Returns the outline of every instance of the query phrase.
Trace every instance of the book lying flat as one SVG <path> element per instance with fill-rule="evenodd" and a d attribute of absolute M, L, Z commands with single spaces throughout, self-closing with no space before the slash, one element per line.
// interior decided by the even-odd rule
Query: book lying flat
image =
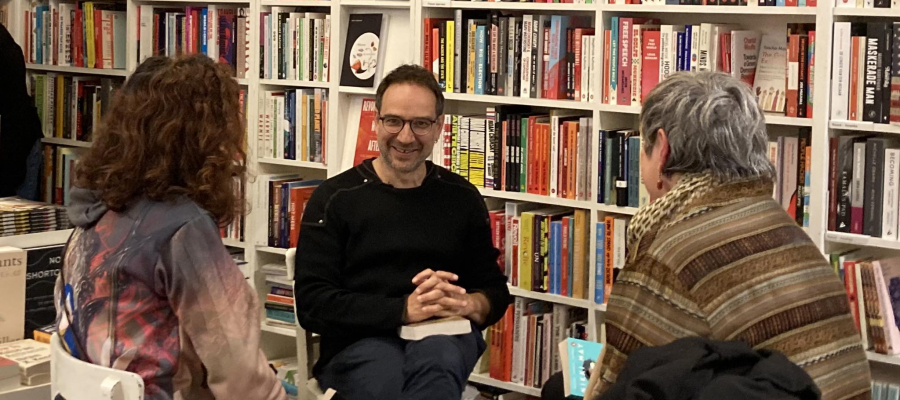
<path fill-rule="evenodd" d="M 588 384 L 590 373 L 599 360 L 603 344 L 572 338 L 569 338 L 559 343 L 559 350 L 561 369 L 563 376 L 564 390 L 565 396 L 574 396 L 583 397 Z"/>
<path fill-rule="evenodd" d="M 50 383 L 50 345 L 29 339 L 0 344 L 0 357 L 5 357 L 17 363 L 19 367 L 19 371 L 20 381 L 22 385 L 33 386 Z"/>
<path fill-rule="evenodd" d="M 402 339 L 407 340 L 421 340 L 427 337 L 435 335 L 460 335 L 470 333 L 472 330 L 470 321 L 464 318 L 456 316 L 430 320 L 403 326 L 399 329 L 399 334 Z"/>

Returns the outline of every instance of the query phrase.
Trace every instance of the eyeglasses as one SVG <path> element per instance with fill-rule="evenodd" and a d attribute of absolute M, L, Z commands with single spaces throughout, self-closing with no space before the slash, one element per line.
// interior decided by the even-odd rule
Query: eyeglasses
<path fill-rule="evenodd" d="M 425 135 L 429 133 L 429 130 L 438 120 L 431 120 L 423 118 L 417 118 L 410 120 L 405 120 L 401 118 L 393 116 L 386 117 L 378 117 L 387 132 L 391 134 L 396 134 L 401 132 L 408 122 L 413 133 L 417 135 Z"/>

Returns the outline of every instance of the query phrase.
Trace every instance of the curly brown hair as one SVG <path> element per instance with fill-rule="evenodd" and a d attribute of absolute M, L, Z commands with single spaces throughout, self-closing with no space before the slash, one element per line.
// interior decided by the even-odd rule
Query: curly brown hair
<path fill-rule="evenodd" d="M 110 210 L 121 211 L 137 198 L 146 197 L 155 201 L 169 201 L 179 196 L 187 197 L 211 213 L 220 224 L 226 224 L 244 211 L 243 201 L 237 198 L 234 191 L 236 178 L 243 182 L 246 178 L 244 143 L 244 120 L 239 102 L 239 87 L 227 66 L 216 63 L 203 54 L 175 58 L 152 57 L 141 63 L 118 92 L 95 134 L 92 146 L 77 168 L 76 186 L 96 191 Z"/>

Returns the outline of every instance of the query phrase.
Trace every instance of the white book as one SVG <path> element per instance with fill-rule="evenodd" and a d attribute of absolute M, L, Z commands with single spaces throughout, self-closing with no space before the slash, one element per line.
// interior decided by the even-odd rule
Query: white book
<path fill-rule="evenodd" d="M 678 49 L 678 45 L 677 34 L 685 32 L 685 26 L 674 26 L 672 35 L 670 37 L 669 50 L 670 48 L 669 57 L 669 62 L 671 66 L 670 71 L 666 75 L 666 77 L 677 72 L 677 62 L 679 54 Z"/>
<path fill-rule="evenodd" d="M 764 111 L 784 113 L 787 59 L 786 34 L 763 33 L 758 65 L 754 81 L 754 90 Z"/>
<path fill-rule="evenodd" d="M 25 296 L 27 253 L 22 249 L 11 247 L 0 247 L 0 343 L 5 343 L 22 339 L 24 334 L 25 318 Z"/>
<path fill-rule="evenodd" d="M 525 380 L 525 364 L 526 364 L 524 347 L 527 335 L 527 325 L 523 321 L 526 304 L 527 299 L 520 297 L 516 297 L 514 303 L 514 320 L 513 343 L 513 348 L 512 363 L 510 379 L 511 383 L 522 385 Z"/>
<path fill-rule="evenodd" d="M 710 52 L 712 29 L 712 24 L 708 23 L 702 23 L 700 26 L 698 60 L 698 71 L 710 71 Z"/>
<path fill-rule="evenodd" d="M 304 89 L 297 89 L 296 92 L 294 105 L 295 125 L 295 138 L 294 142 L 295 156 L 295 160 L 304 160 L 303 155 L 304 150 L 302 145 L 303 143 L 302 137 L 306 135 L 304 123 L 303 125 L 302 122 L 303 111 L 305 110 L 304 103 L 304 97 L 306 90 Z"/>
<path fill-rule="evenodd" d="M 782 156 L 783 162 L 781 178 L 782 186 L 781 204 L 783 209 L 788 210 L 792 207 L 796 206 L 794 202 L 794 197 L 797 193 L 798 153 L 799 138 L 795 137 L 783 137 L 783 148 Z"/>
<path fill-rule="evenodd" d="M 50 383 L 50 345 L 30 339 L 26 339 L 8 343 L 0 344 L 0 357 L 12 360 L 18 364 L 20 383 L 25 386 L 35 386 Z M 19 330 L 22 331 L 22 326 L 18 326 Z"/>
<path fill-rule="evenodd" d="M 273 156 L 279 159 L 284 159 L 285 155 L 284 153 L 286 142 L 286 135 L 289 134 L 289 122 L 285 113 L 286 105 L 286 99 L 283 94 L 275 97 L 276 103 L 276 119 L 278 123 L 277 129 L 275 130 L 276 138 L 276 146 Z"/>
<path fill-rule="evenodd" d="M 398 330 L 400 338 L 410 341 L 416 341 L 424 339 L 431 336 L 440 335 L 461 335 L 471 333 L 471 323 L 468 319 L 458 316 L 454 316 L 425 321 L 417 323 L 401 326 Z"/>
<path fill-rule="evenodd" d="M 861 339 L 864 349 L 869 349 L 869 336 L 868 329 L 866 329 L 867 323 L 865 319 L 866 312 L 865 309 L 865 293 L 863 287 L 861 269 L 858 261 L 854 267 L 855 273 L 855 278 L 857 291 L 858 315 L 860 319 L 861 330 Z"/>
<path fill-rule="evenodd" d="M 661 82 L 671 74 L 674 70 L 674 63 L 672 60 L 672 56 L 675 52 L 672 46 L 672 39 L 673 37 L 677 38 L 672 25 L 662 25 L 660 28 L 660 57 L 659 82 Z"/>
<path fill-rule="evenodd" d="M 590 34 L 582 36 L 581 49 L 581 87 L 579 97 L 582 102 L 586 102 L 589 101 L 589 97 L 591 82 L 591 68 L 593 64 L 591 62 L 591 55 L 593 51 L 591 38 Z"/>
<path fill-rule="evenodd" d="M 545 62 L 549 64 L 550 59 L 549 48 L 549 37 L 545 37 L 543 27 L 550 24 L 550 15 L 540 15 L 537 23 L 534 24 L 533 29 L 536 33 L 536 35 L 532 35 L 538 38 L 538 56 L 536 66 L 536 75 L 537 81 L 535 82 L 536 92 L 531 94 L 531 98 L 543 98 L 543 77 L 546 72 L 543 68 Z M 548 51 L 544 52 L 544 46 L 545 42 Z"/>
<path fill-rule="evenodd" d="M 217 61 L 219 56 L 218 45 L 218 6 L 214 4 L 209 4 L 207 11 L 207 21 L 208 19 L 207 28 L 208 28 L 206 33 L 207 37 L 207 55 L 212 59 Z"/>
<path fill-rule="evenodd" d="M 70 3 L 60 3 L 59 7 L 60 23 L 61 28 L 60 37 L 60 48 L 58 64 L 62 66 L 71 66 L 72 62 L 71 53 L 71 41 L 72 37 L 71 32 L 72 22 L 72 18 L 74 11 L 74 6 Z"/>
<path fill-rule="evenodd" d="M 287 62 L 286 75 L 286 79 L 291 80 L 297 80 L 298 64 L 295 55 L 296 51 L 294 50 L 298 47 L 297 36 L 297 19 L 302 17 L 302 13 L 290 12 L 287 22 L 285 45 L 283 49 L 281 49 Z"/>
<path fill-rule="evenodd" d="M 761 33 L 757 31 L 747 31 L 741 30 L 732 32 L 731 48 L 732 60 L 730 68 L 732 76 L 746 83 L 751 87 L 753 86 L 757 67 L 761 37 Z"/>
<path fill-rule="evenodd" d="M 834 38 L 832 59 L 831 102 L 831 120 L 848 120 L 849 98 L 849 81 L 851 54 L 851 22 L 834 22 Z"/>
<path fill-rule="evenodd" d="M 775 168 L 776 175 L 774 184 L 773 197 L 775 200 L 780 202 L 781 195 L 782 157 L 781 145 L 783 140 L 769 141 L 768 154 L 769 158 Z"/>
<path fill-rule="evenodd" d="M 587 167 L 590 163 L 587 157 L 587 150 L 591 144 L 587 141 L 588 135 L 587 129 L 588 127 L 587 118 L 581 118 L 579 122 L 579 128 L 576 134 L 576 200 L 588 200 L 586 193 L 587 188 L 586 179 L 588 176 L 588 171 Z"/>
<path fill-rule="evenodd" d="M 514 96 L 518 94 L 513 93 L 515 64 L 515 54 L 517 50 L 514 45 L 516 36 L 515 33 L 517 24 L 519 20 L 517 17 L 510 16 L 509 19 L 509 25 L 507 41 L 507 51 L 506 94 L 508 96 Z M 457 39 L 456 46 L 461 46 L 461 39 Z M 456 29 L 456 32 L 461 34 L 462 29 Z M 458 56 L 455 60 L 461 60 Z M 458 69 L 461 73 L 461 68 Z"/>
<path fill-rule="evenodd" d="M 898 187 L 900 187 L 900 160 L 900 149 L 894 148 L 887 148 L 885 151 L 883 191 L 882 236 L 883 239 L 897 240 L 898 218 L 900 203 L 898 203 Z"/>
<path fill-rule="evenodd" d="M 691 36 L 690 41 L 691 45 L 690 54 L 690 61 L 689 59 L 690 66 L 689 70 L 692 72 L 696 72 L 698 69 L 698 64 L 700 44 L 701 30 L 701 25 L 693 25 L 691 31 Z"/>
<path fill-rule="evenodd" d="M 865 193 L 864 189 L 865 185 L 866 149 L 866 142 L 862 141 L 853 143 L 853 168 L 850 193 L 851 207 L 851 214 L 854 209 L 862 209 L 865 202 Z"/>
<path fill-rule="evenodd" d="M 595 82 L 593 77 L 597 72 L 594 67 L 597 65 L 598 55 L 596 51 L 596 46 L 597 36 L 595 35 L 593 36 L 589 36 L 591 53 L 590 51 L 589 74 L 589 79 L 590 83 L 588 86 L 589 93 L 588 94 L 588 101 L 592 102 L 595 101 L 596 95 L 596 91 L 599 90 L 599 85 Z M 602 80 L 599 84 L 603 84 Z"/>
<path fill-rule="evenodd" d="M 521 41 L 522 45 L 521 56 L 522 63 L 521 61 L 520 93 L 520 97 L 526 98 L 530 98 L 530 90 L 531 64 L 530 62 L 532 54 L 531 48 L 532 36 L 527 32 L 532 32 L 534 19 L 532 15 L 523 15 L 523 32 Z"/>
<path fill-rule="evenodd" d="M 319 66 L 321 62 L 322 53 L 319 45 L 323 37 L 324 19 L 317 18 L 313 20 L 314 22 L 314 32 L 311 45 L 313 58 L 312 73 L 312 81 L 320 81 L 320 75 Z"/>
<path fill-rule="evenodd" d="M 874 4 L 874 0 L 864 0 L 864 8 L 875 8 Z"/>
<path fill-rule="evenodd" d="M 330 78 L 330 49 L 331 27 L 331 16 L 326 14 L 323 24 L 323 38 L 324 42 L 323 49 L 323 69 L 320 75 L 320 82 L 328 82 Z"/>
<path fill-rule="evenodd" d="M 625 265 L 626 237 L 625 235 L 627 230 L 627 220 L 623 218 L 617 218 L 614 220 L 613 231 L 614 236 L 613 241 L 613 267 L 617 269 L 623 269 Z"/>
<path fill-rule="evenodd" d="M 153 38 L 154 34 L 153 30 L 154 22 L 153 6 L 144 4 L 138 5 L 140 14 L 139 29 L 140 35 L 139 33 L 140 46 L 138 63 L 142 62 L 153 55 Z"/>

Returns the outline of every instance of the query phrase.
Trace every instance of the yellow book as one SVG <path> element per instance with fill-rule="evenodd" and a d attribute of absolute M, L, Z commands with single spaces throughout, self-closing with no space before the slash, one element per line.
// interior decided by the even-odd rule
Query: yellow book
<path fill-rule="evenodd" d="M 551 218 L 548 214 L 542 218 L 540 226 L 541 231 L 540 252 L 543 267 L 543 282 L 542 287 L 546 292 L 550 292 L 549 269 L 549 226 Z"/>
<path fill-rule="evenodd" d="M 520 231 L 519 256 L 518 286 L 523 289 L 528 290 L 532 290 L 532 268 L 533 262 L 532 239 L 534 214 L 531 212 L 523 212 L 520 217 L 520 222 L 519 227 Z"/>
<path fill-rule="evenodd" d="M 614 231 L 615 219 L 608 215 L 604 220 L 605 226 L 604 249 L 604 297 L 604 304 L 608 301 L 613 282 L 613 261 Z"/>
<path fill-rule="evenodd" d="M 84 20 L 86 21 L 85 28 L 85 37 L 84 39 L 87 45 L 87 63 L 86 67 L 94 69 L 96 60 L 95 57 L 95 46 L 93 2 L 85 2 L 83 6 L 84 10 Z"/>
<path fill-rule="evenodd" d="M 586 300 L 588 291 L 587 267 L 589 254 L 586 250 L 588 245 L 588 225 L 589 216 L 587 210 L 581 209 L 576 209 L 574 213 L 574 217 L 573 260 L 573 277 L 569 278 L 573 280 L 573 290 L 572 297 Z"/>
<path fill-rule="evenodd" d="M 54 136 L 58 138 L 63 138 L 63 130 L 65 95 L 65 77 L 59 74 L 56 78 L 56 83 L 55 110 L 55 132 Z"/>
<path fill-rule="evenodd" d="M 459 119 L 460 119 L 459 115 L 451 115 L 451 169 L 450 167 L 451 172 L 459 174 L 460 163 L 459 160 Z"/>
<path fill-rule="evenodd" d="M 298 156 L 301 161 L 309 161 L 308 141 L 309 139 L 309 127 L 308 115 L 309 111 L 308 98 L 309 96 L 306 90 L 301 90 L 302 95 L 300 96 L 301 108 L 301 124 L 296 131 L 300 141 L 300 150 Z"/>
<path fill-rule="evenodd" d="M 446 35 L 445 58 L 446 62 L 445 71 L 445 91 L 449 93 L 454 93 L 454 77 L 455 69 L 454 65 L 455 53 L 454 49 L 455 47 L 455 21 L 450 20 L 446 22 Z"/>

